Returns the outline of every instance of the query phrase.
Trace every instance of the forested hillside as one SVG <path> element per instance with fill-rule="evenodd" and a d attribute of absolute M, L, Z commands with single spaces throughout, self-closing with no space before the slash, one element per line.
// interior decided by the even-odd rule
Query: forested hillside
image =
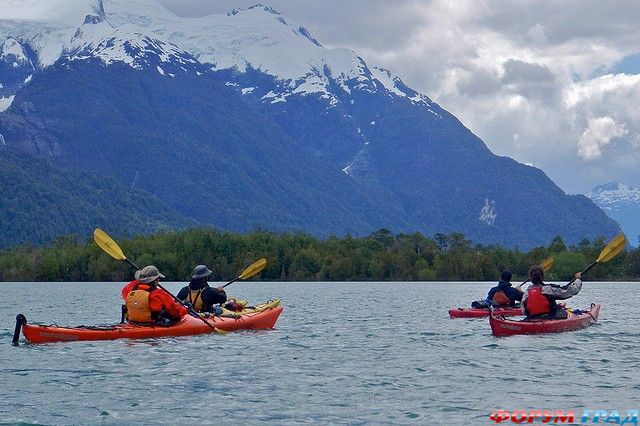
<path fill-rule="evenodd" d="M 555 257 L 555 266 L 546 274 L 549 280 L 567 281 L 575 272 L 583 269 L 594 261 L 607 242 L 602 239 L 586 240 L 568 248 L 559 236 L 546 245 L 527 251 L 511 250 L 496 246 L 475 245 L 461 234 L 425 236 L 418 233 L 395 235 L 384 229 L 362 238 L 353 237 L 318 239 L 303 233 L 283 234 L 255 231 L 244 235 L 201 228 L 178 232 L 165 232 L 118 241 L 126 256 L 141 266 L 154 263 L 171 280 L 187 280 L 196 264 L 205 263 L 214 270 L 214 281 L 230 280 L 256 259 L 265 257 L 269 263 L 257 279 L 291 281 L 388 281 L 411 280 L 427 281 L 466 280 L 495 280 L 503 269 L 513 271 L 515 281 L 525 279 L 529 267 L 551 256 Z M 117 262 L 99 249 L 93 241 L 80 241 L 73 236 L 58 238 L 52 245 L 43 248 L 23 247 L 0 252 L 0 281 L 128 281 L 134 274 L 125 262 Z M 640 280 L 640 249 L 620 253 L 616 258 L 589 271 L 587 280 Z"/>

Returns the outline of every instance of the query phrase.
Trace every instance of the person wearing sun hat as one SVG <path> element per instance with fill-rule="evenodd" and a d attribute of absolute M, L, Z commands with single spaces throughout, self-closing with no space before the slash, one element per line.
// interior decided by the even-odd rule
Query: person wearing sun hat
<path fill-rule="evenodd" d="M 196 312 L 216 312 L 215 305 L 227 302 L 227 296 L 222 285 L 216 288 L 209 286 L 208 279 L 213 272 L 205 265 L 199 265 L 194 268 L 192 277 L 188 285 L 182 288 L 177 295 L 178 299 L 191 305 Z"/>
<path fill-rule="evenodd" d="M 167 320 L 173 321 L 178 320 L 189 313 L 187 308 L 178 303 L 165 291 L 158 287 L 159 279 L 165 277 L 155 266 L 150 265 L 135 273 L 137 278 L 122 289 L 122 293 L 126 303 L 127 321 L 135 323 L 152 323 Z"/>

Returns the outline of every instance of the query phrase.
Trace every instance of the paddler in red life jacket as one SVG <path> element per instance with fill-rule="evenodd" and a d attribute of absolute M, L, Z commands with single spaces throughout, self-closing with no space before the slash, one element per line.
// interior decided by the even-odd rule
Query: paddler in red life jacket
<path fill-rule="evenodd" d="M 567 311 L 556 304 L 556 300 L 566 300 L 578 294 L 582 287 L 581 272 L 575 274 L 575 281 L 564 286 L 560 286 L 555 284 L 547 284 L 543 282 L 544 276 L 544 270 L 538 265 L 530 267 L 529 276 L 532 283 L 525 293 L 522 300 L 522 309 L 527 318 L 566 319 L 568 315 Z"/>
<path fill-rule="evenodd" d="M 216 288 L 212 287 L 208 284 L 208 278 L 213 272 L 205 265 L 197 265 L 194 269 L 191 281 L 188 285 L 184 287 L 178 292 L 177 297 L 180 300 L 191 305 L 196 312 L 206 312 L 218 314 L 222 311 L 218 306 L 217 310 L 215 304 L 224 304 L 227 300 L 227 295 L 222 285 Z"/>
<path fill-rule="evenodd" d="M 137 279 L 129 283 L 123 288 L 122 293 L 125 300 L 128 321 L 136 323 L 152 323 L 165 320 L 175 321 L 188 314 L 188 309 L 173 300 L 174 299 L 165 291 L 158 287 L 159 279 L 165 277 L 156 267 L 150 265 L 141 270 Z"/>
<path fill-rule="evenodd" d="M 512 275 L 509 271 L 505 270 L 501 274 L 498 285 L 490 289 L 486 301 L 495 307 L 505 307 L 509 306 L 512 307 L 522 300 L 523 292 L 516 288 L 512 287 L 511 281 Z"/>

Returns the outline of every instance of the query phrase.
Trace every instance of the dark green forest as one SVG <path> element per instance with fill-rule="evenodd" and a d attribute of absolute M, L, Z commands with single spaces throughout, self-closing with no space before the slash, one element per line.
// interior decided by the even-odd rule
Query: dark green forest
<path fill-rule="evenodd" d="M 469 280 L 488 281 L 496 280 L 502 270 L 510 270 L 514 276 L 513 281 L 525 280 L 529 267 L 551 256 L 555 257 L 555 266 L 545 275 L 548 281 L 563 281 L 595 261 L 607 241 L 601 238 L 590 241 L 585 239 L 575 246 L 567 246 L 560 237 L 555 237 L 549 244 L 526 251 L 474 244 L 459 233 L 424 236 L 419 233 L 394 235 L 385 228 L 364 237 L 333 237 L 321 240 L 303 233 L 276 233 L 256 231 L 245 234 L 222 232 L 208 228 L 196 228 L 183 231 L 161 232 L 156 234 L 117 240 L 126 256 L 141 267 L 150 264 L 156 265 L 167 276 L 166 281 L 187 281 L 195 264 L 207 264 L 214 272 L 215 282 L 233 279 L 247 266 L 263 256 L 269 262 L 257 279 L 269 281 L 443 281 Z M 128 263 L 116 261 L 104 252 L 91 240 L 82 240 L 72 235 L 59 237 L 51 244 L 43 247 L 21 246 L 0 252 L 0 281 L 129 281 L 134 274 Z M 640 249 L 624 251 L 611 261 L 597 266 L 587 273 L 586 280 L 638 280 L 640 276 Z"/>

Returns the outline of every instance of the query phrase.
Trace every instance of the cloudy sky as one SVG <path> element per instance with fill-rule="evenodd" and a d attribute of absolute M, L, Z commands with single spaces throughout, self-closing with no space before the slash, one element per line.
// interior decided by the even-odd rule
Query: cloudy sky
<path fill-rule="evenodd" d="M 570 193 L 586 193 L 595 185 L 614 180 L 640 187 L 640 25 L 640 4 L 635 1 L 578 0 L 574 1 L 451 0 L 352 0 L 346 1 L 262 0 L 294 22 L 303 25 L 325 46 L 352 48 L 371 65 L 384 66 L 400 76 L 408 85 L 430 97 L 455 115 L 486 142 L 494 152 L 543 169 L 561 188 Z M 183 16 L 200 16 L 250 6 L 257 1 L 163 0 L 167 7 Z"/>

